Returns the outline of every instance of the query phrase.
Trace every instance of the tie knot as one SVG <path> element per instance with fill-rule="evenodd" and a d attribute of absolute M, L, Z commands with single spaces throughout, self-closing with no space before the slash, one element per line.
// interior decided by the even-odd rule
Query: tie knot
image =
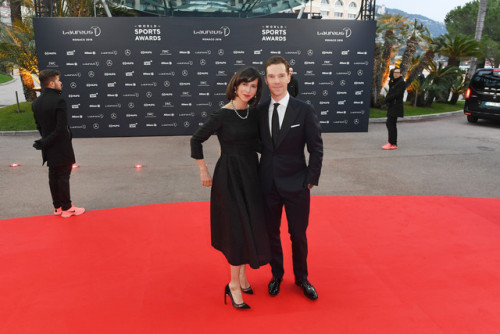
<path fill-rule="evenodd" d="M 274 110 L 278 110 L 277 109 L 280 104 L 278 103 L 274 103 Z"/>

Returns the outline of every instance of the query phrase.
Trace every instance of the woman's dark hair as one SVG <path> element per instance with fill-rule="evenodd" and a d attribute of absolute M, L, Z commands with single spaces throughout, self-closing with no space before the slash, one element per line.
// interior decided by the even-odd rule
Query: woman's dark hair
<path fill-rule="evenodd" d="M 257 91 L 255 97 L 249 101 L 250 106 L 255 106 L 260 100 L 262 93 L 262 80 L 259 72 L 256 68 L 252 67 L 248 67 L 240 70 L 234 74 L 226 89 L 226 96 L 227 100 L 233 100 L 236 96 L 236 90 L 239 85 L 243 82 L 251 82 L 258 78 Z"/>

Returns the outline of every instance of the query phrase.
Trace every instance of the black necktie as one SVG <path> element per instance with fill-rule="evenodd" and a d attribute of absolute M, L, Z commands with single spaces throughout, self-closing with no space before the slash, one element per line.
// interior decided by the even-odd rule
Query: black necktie
<path fill-rule="evenodd" d="M 274 103 L 274 106 L 272 118 L 272 138 L 274 147 L 276 147 L 277 144 L 280 127 L 279 126 L 279 118 L 277 109 L 279 105 L 279 103 Z"/>

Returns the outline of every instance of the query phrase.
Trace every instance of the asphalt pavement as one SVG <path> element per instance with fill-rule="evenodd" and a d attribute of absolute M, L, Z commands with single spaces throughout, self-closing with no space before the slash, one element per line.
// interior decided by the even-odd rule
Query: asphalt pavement
<path fill-rule="evenodd" d="M 312 190 L 312 196 L 454 196 L 500 198 L 500 178 L 498 172 L 500 165 L 500 124 L 481 120 L 476 124 L 469 124 L 461 112 L 437 118 L 422 118 L 416 121 L 406 121 L 398 123 L 399 137 L 397 150 L 387 151 L 379 149 L 387 140 L 387 131 L 384 123 L 370 122 L 369 131 L 364 133 L 323 133 L 324 147 L 324 159 L 320 185 Z M 203 201 L 209 200 L 210 189 L 200 186 L 199 170 L 194 160 L 190 158 L 189 136 L 171 136 L 167 137 L 84 138 L 75 138 L 73 143 L 79 168 L 74 169 L 71 178 L 71 191 L 74 204 L 92 210 L 170 202 Z M 52 208 L 48 184 L 47 167 L 42 166 L 41 153 L 32 148 L 32 142 L 40 136 L 33 132 L 22 135 L 0 135 L 0 219 L 51 214 Z M 205 155 L 211 171 L 218 157 L 218 143 L 216 137 L 212 137 L 205 144 Z M 5 102 L 4 97 L 4 84 L 0 89 L 0 105 Z M 20 167 L 9 167 L 13 162 L 19 163 Z M 139 163 L 145 167 L 138 169 L 133 166 Z"/>

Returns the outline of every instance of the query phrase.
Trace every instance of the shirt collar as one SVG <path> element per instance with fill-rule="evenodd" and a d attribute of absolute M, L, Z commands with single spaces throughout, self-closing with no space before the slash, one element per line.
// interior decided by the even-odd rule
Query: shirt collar
<path fill-rule="evenodd" d="M 281 107 L 282 106 L 286 108 L 289 102 L 290 96 L 288 92 L 287 93 L 280 101 L 275 101 L 271 96 L 271 105 L 274 105 L 274 103 L 279 103 Z"/>

